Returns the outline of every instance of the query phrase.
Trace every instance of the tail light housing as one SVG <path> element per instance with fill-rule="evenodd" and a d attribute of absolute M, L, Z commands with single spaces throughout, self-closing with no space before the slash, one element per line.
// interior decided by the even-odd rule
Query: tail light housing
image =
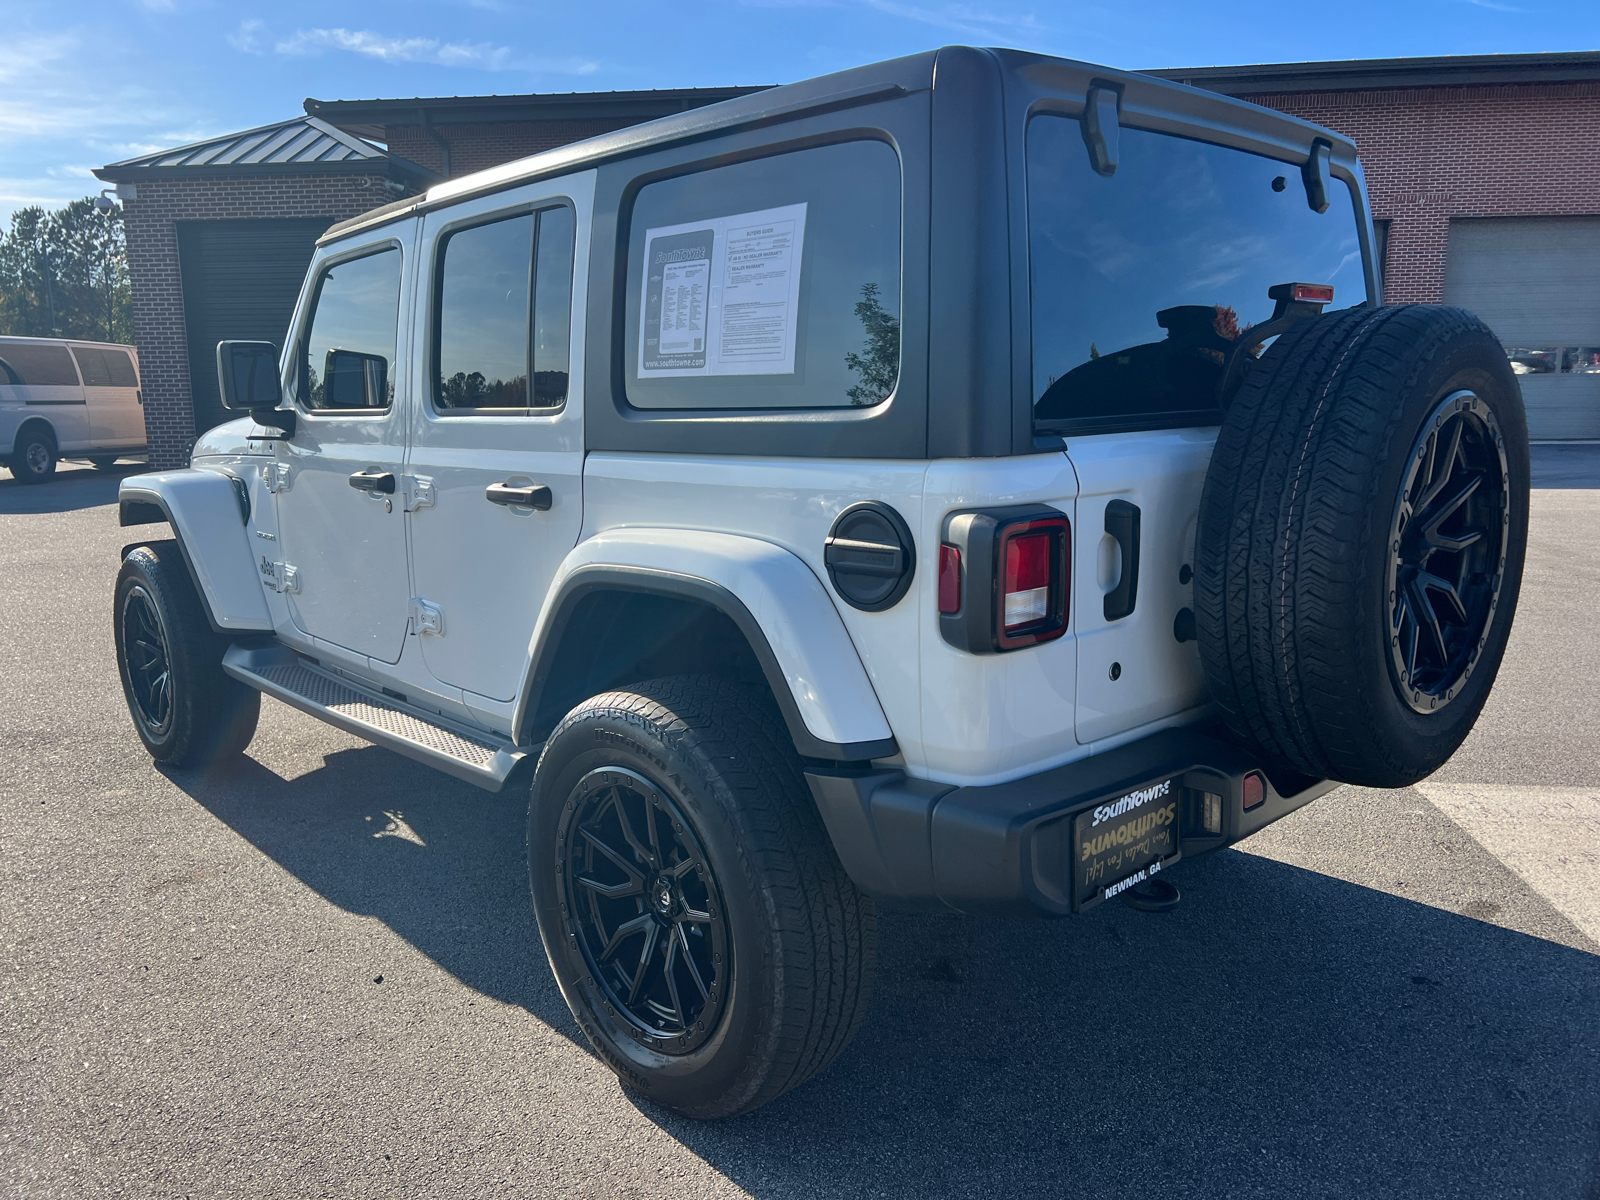
<path fill-rule="evenodd" d="M 1058 510 L 1038 505 L 951 514 L 946 520 L 941 549 L 941 575 L 938 604 L 941 633 L 948 643 L 974 653 L 997 653 L 1023 648 L 1058 638 L 1066 632 L 1069 616 L 1071 544 L 1069 520 Z"/>

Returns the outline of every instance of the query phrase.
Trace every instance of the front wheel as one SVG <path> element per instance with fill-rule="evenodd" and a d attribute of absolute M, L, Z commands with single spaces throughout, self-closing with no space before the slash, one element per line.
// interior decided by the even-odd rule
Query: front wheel
<path fill-rule="evenodd" d="M 816 1074 L 844 1048 L 866 1014 L 876 957 L 876 910 L 845 875 L 821 824 L 781 718 L 766 696 L 725 680 L 684 675 L 590 698 L 565 718 L 546 744 L 535 776 L 528 817 L 530 883 L 542 938 L 561 990 L 590 1043 L 624 1083 L 655 1102 L 694 1118 L 719 1118 L 750 1111 Z"/>
<path fill-rule="evenodd" d="M 142 742 L 157 762 L 174 767 L 200 766 L 241 753 L 253 737 L 259 714 L 260 693 L 225 674 L 221 665 L 227 642 L 211 628 L 175 541 L 164 541 L 136 547 L 128 553 L 119 572 L 114 600 L 114 632 L 118 665 L 128 707 Z"/>

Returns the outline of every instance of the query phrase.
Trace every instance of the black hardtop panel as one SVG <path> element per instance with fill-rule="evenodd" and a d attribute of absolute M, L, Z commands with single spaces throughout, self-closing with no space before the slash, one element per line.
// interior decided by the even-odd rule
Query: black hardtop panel
<path fill-rule="evenodd" d="M 993 50 L 1006 75 L 1008 117 L 1025 117 L 1037 112 L 1053 112 L 1071 116 L 1080 116 L 1088 88 L 1109 83 L 1119 94 L 1119 118 L 1122 123 L 1155 131 L 1182 135 L 1213 134 L 1226 144 L 1295 162 L 1303 161 L 1314 139 L 1328 140 L 1334 161 L 1354 162 L 1356 145 L 1343 134 L 1287 114 L 1217 93 L 1141 73 L 1115 70 L 1087 63 L 1013 50 Z"/>
<path fill-rule="evenodd" d="M 928 90 L 932 85 L 936 52 L 926 52 L 784 85 L 620 129 L 507 163 L 431 187 L 426 195 L 389 206 L 332 226 L 321 242 L 338 239 L 367 226 L 475 196 L 545 178 L 585 169 L 666 146 L 836 108 L 845 108 L 896 95 Z"/>

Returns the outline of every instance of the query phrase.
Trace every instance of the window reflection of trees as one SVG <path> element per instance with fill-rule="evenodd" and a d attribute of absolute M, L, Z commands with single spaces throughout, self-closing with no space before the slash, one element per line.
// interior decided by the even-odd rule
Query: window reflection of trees
<path fill-rule="evenodd" d="M 873 281 L 861 286 L 862 300 L 855 304 L 854 310 L 863 327 L 866 339 L 863 352 L 850 351 L 845 354 L 846 366 L 859 376 L 860 382 L 847 390 L 846 395 L 853 406 L 869 406 L 877 404 L 888 398 L 897 383 L 900 354 L 900 320 L 883 306 L 880 298 L 880 286 Z"/>

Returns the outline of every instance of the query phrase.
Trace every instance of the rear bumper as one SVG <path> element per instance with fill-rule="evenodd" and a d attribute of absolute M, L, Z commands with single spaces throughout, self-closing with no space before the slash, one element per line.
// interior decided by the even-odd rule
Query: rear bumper
<path fill-rule="evenodd" d="M 1257 757 L 1214 732 L 1168 730 L 1104 753 L 1022 779 L 985 787 L 956 787 L 911 779 L 898 770 L 812 769 L 807 779 L 842 863 L 858 886 L 879 898 L 912 907 L 985 914 L 1062 914 L 1093 906 L 1097 901 L 1074 876 L 1073 818 L 1109 800 L 1170 781 L 1177 796 L 1178 851 L 1166 863 L 1232 844 L 1331 790 L 1336 784 L 1267 770 Z M 1253 773 L 1265 782 L 1262 801 L 1247 811 L 1243 807 L 1245 777 Z M 1205 794 L 1221 797 L 1220 830 L 1204 829 Z"/>

